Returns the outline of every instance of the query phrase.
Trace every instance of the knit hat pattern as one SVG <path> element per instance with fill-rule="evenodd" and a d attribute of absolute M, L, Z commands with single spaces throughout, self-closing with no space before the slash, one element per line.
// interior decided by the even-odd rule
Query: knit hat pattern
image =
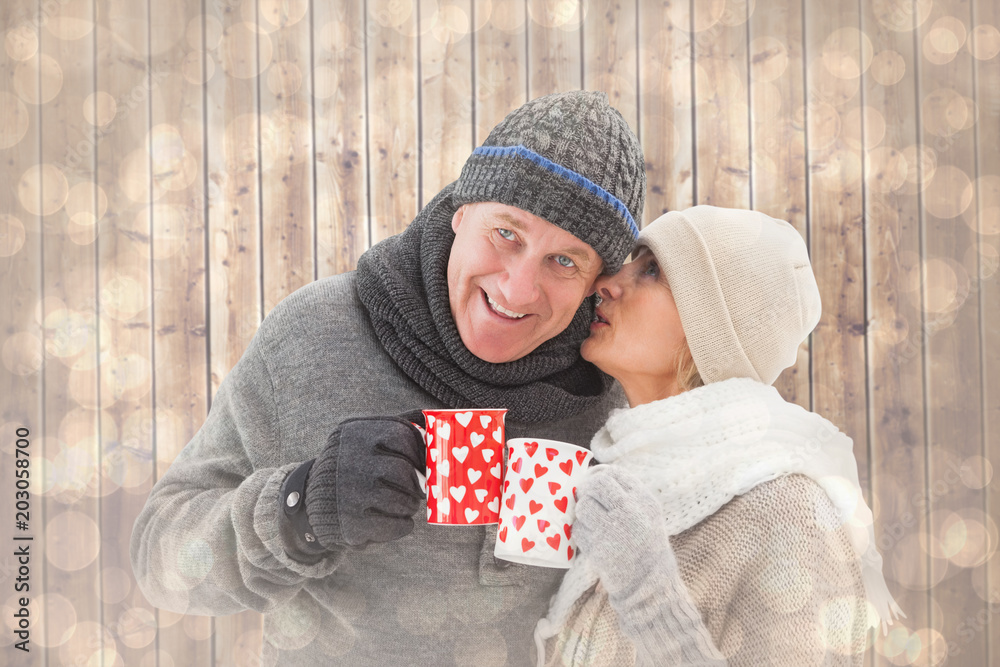
<path fill-rule="evenodd" d="M 606 272 L 612 274 L 618 271 L 634 245 L 643 208 L 646 182 L 643 153 L 639 141 L 620 113 L 611 106 L 606 93 L 593 91 L 573 91 L 547 95 L 530 101 L 508 114 L 490 133 L 483 145 L 477 148 L 463 166 L 454 195 L 455 206 L 475 202 L 496 202 L 516 207 L 542 218 L 573 234 L 593 248 L 603 260 Z"/>
<path fill-rule="evenodd" d="M 804 240 L 791 224 L 756 211 L 720 208 L 704 205 L 665 214 L 642 230 L 637 244 L 651 248 L 669 284 L 693 359 L 705 384 L 735 377 L 749 378 L 771 385 L 782 371 L 796 362 L 798 348 L 821 319 L 821 299 Z"/>

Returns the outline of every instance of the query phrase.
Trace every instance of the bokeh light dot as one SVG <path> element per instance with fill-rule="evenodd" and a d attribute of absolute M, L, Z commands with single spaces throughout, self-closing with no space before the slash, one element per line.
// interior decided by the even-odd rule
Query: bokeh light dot
<path fill-rule="evenodd" d="M 871 40 L 867 35 L 856 28 L 850 27 L 844 27 L 833 31 L 825 40 L 822 52 L 822 61 L 828 72 L 839 79 L 854 79 L 860 77 L 870 66 L 873 56 L 873 48 Z"/>
<path fill-rule="evenodd" d="M 934 33 L 929 32 L 923 36 L 922 45 L 922 52 L 925 60 L 936 65 L 944 65 L 950 63 L 956 56 L 957 51 L 941 51 L 935 44 Z M 938 38 L 937 41 L 945 41 L 944 39 Z"/>
<path fill-rule="evenodd" d="M 101 542 L 100 531 L 95 521 L 89 516 L 77 511 L 69 510 L 49 518 L 45 528 L 45 536 L 48 546 L 45 552 L 49 563 L 59 569 L 70 572 L 79 570 L 93 563 L 97 557 Z"/>
<path fill-rule="evenodd" d="M 874 56 L 870 68 L 872 77 L 880 84 L 884 86 L 888 86 L 896 84 L 903 78 L 906 70 L 906 64 L 904 59 L 901 54 L 893 50 L 883 50 Z"/>
<path fill-rule="evenodd" d="M 72 602 L 62 595 L 55 593 L 43 593 L 35 599 L 44 616 L 46 625 L 46 632 L 33 637 L 41 646 L 50 647 L 57 647 L 68 641 L 75 631 L 77 623 L 77 612 Z"/>
<path fill-rule="evenodd" d="M 0 257 L 10 257 L 18 253 L 24 245 L 26 238 L 26 231 L 24 225 L 21 220 L 13 216 L 5 214 L 0 214 Z"/>
<path fill-rule="evenodd" d="M 333 69 L 324 65 L 314 68 L 313 83 L 313 98 L 323 100 L 334 97 L 337 93 L 339 89 L 337 72 Z"/>
<path fill-rule="evenodd" d="M 201 616 L 185 615 L 182 620 L 182 626 L 185 634 L 191 639 L 197 641 L 207 640 L 213 635 L 213 629 L 211 619 Z M 285 608 L 289 607 L 291 605 L 286 605 Z"/>
<path fill-rule="evenodd" d="M 933 0 L 870 0 L 875 17 L 881 25 L 891 30 L 899 32 L 909 32 L 922 25 L 928 18 L 934 5 Z"/>
<path fill-rule="evenodd" d="M 42 54 L 38 57 L 18 64 L 15 68 L 13 77 L 14 89 L 21 99 L 30 104 L 44 104 L 54 99 L 61 91 L 63 84 L 63 71 L 57 60 L 46 54 Z"/>
<path fill-rule="evenodd" d="M 972 201 L 974 193 L 972 183 L 968 175 L 961 169 L 952 165 L 943 165 L 938 167 L 926 189 L 924 201 L 926 210 L 936 217 L 943 219 L 948 219 L 961 215 L 968 208 Z"/>
<path fill-rule="evenodd" d="M 66 212 L 72 221 L 80 225 L 93 225 L 106 214 L 108 206 L 108 198 L 103 188 L 92 182 L 84 181 L 76 184 L 69 189 L 65 206 Z"/>
<path fill-rule="evenodd" d="M 968 48 L 974 57 L 979 60 L 989 60 L 1000 54 L 1000 31 L 994 25 L 982 24 L 974 28 L 967 43 Z"/>
<path fill-rule="evenodd" d="M 87 96 L 82 107 L 83 115 L 86 121 L 91 124 L 99 127 L 103 127 L 112 121 L 117 113 L 117 103 L 114 97 L 105 91 L 98 91 Z"/>
<path fill-rule="evenodd" d="M 135 649 L 146 647 L 154 641 L 156 633 L 156 621 L 155 616 L 151 610 L 141 607 L 132 607 L 124 611 L 119 615 L 117 627 L 118 635 L 125 646 Z"/>
<path fill-rule="evenodd" d="M 27 25 L 24 25 L 8 30 L 5 36 L 4 44 L 6 53 L 11 59 L 19 61 L 25 61 L 31 59 L 37 54 L 39 46 L 38 36 L 36 32 Z"/>
<path fill-rule="evenodd" d="M 522 31 L 525 25 L 525 12 L 524 3 L 516 0 L 494 0 L 492 10 L 490 17 L 490 23 L 495 27 L 503 31 L 512 33 Z M 404 5 L 409 3 L 398 3 Z M 398 23 L 401 25 L 402 21 Z"/>
<path fill-rule="evenodd" d="M 928 38 L 936 50 L 945 53 L 956 53 L 965 43 L 967 35 L 966 26 L 957 18 L 950 16 L 943 16 L 936 20 L 928 33 Z"/>
<path fill-rule="evenodd" d="M 12 147 L 20 142 L 27 133 L 30 122 L 28 109 L 24 102 L 8 92 L 0 91 L 0 130 L 0 150 Z"/>
<path fill-rule="evenodd" d="M 95 591 L 103 602 L 107 604 L 116 604 L 126 599 L 132 589 L 132 577 L 130 573 L 119 567 L 113 566 L 103 568 L 101 576 L 95 583 Z"/>
<path fill-rule="evenodd" d="M 18 185 L 18 198 L 23 208 L 30 213 L 45 216 L 52 215 L 61 209 L 67 200 L 69 188 L 65 174 L 56 165 L 46 164 L 40 164 L 29 168 L 22 175 Z"/>
<path fill-rule="evenodd" d="M 42 342 L 34 333 L 23 331 L 8 335 L 0 348 L 0 360 L 6 370 L 15 375 L 22 376 L 32 375 L 40 370 L 44 357 L 42 353 Z"/>
<path fill-rule="evenodd" d="M 578 27 L 580 22 L 580 3 L 575 0 L 543 0 L 539 2 L 528 2 L 529 15 L 534 22 L 545 28 L 561 28 L 565 29 Z"/>
<path fill-rule="evenodd" d="M 259 8 L 260 14 L 266 22 L 277 28 L 284 28 L 295 24 L 302 20 L 309 11 L 309 0 L 259 0 Z"/>
<path fill-rule="evenodd" d="M 92 19 L 94 10 L 90 0 L 58 0 L 57 11 L 51 12 L 48 5 L 44 5 L 48 14 L 45 26 L 50 33 L 59 39 L 67 41 L 78 40 L 89 34 L 95 26 Z"/>

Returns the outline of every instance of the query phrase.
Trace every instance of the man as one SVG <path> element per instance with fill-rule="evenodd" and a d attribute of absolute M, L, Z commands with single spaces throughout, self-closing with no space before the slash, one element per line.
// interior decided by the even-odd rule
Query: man
<path fill-rule="evenodd" d="M 153 489 L 131 537 L 131 560 L 141 589 L 153 604 L 179 612 L 220 615 L 251 608 L 265 613 L 263 662 L 267 665 L 523 665 L 528 662 L 534 624 L 544 613 L 563 571 L 511 564 L 493 557 L 497 526 L 455 527 L 428 526 L 414 470 L 423 468 L 424 447 L 409 420 L 423 407 L 507 407 L 507 435 L 549 437 L 586 446 L 611 409 L 624 403 L 607 378 L 579 357 L 579 346 L 589 329 L 594 279 L 603 271 L 616 273 L 633 246 L 645 191 L 643 159 L 637 139 L 603 93 L 577 91 L 534 99 L 507 116 L 465 163 L 460 178 L 432 200 L 403 233 L 379 243 L 362 256 L 357 271 L 314 282 L 290 295 L 268 314 L 245 353 L 221 385 L 205 423 Z"/>

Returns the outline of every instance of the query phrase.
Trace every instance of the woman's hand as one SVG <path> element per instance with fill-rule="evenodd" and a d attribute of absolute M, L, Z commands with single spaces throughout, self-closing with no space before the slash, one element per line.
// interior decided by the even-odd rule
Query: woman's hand
<path fill-rule="evenodd" d="M 596 465 L 578 487 L 578 498 L 573 529 L 578 545 L 598 573 L 609 594 L 615 594 L 637 585 L 637 580 L 647 574 L 652 560 L 670 569 L 676 569 L 676 560 L 664 528 L 662 513 L 654 496 L 640 480 L 619 466 L 611 465 Z"/>
<path fill-rule="evenodd" d="M 581 555 L 586 557 L 594 568 L 607 592 L 622 629 L 635 644 L 639 665 L 726 665 L 702 621 L 701 616 L 680 576 L 677 561 L 665 530 L 661 511 L 657 500 L 642 482 L 619 466 L 600 465 L 593 468 L 578 488 L 578 499 L 573 530 Z"/>

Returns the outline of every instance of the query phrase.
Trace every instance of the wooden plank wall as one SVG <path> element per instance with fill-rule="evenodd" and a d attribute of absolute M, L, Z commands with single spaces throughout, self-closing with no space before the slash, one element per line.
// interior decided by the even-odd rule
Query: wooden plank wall
<path fill-rule="evenodd" d="M 0 409 L 1 516 L 12 516 L 15 430 L 31 431 L 32 653 L 24 659 L 11 645 L 13 558 L 0 556 L 5 631 L 0 637 L 3 664 L 220 667 L 257 664 L 261 617 L 253 612 L 213 619 L 157 611 L 138 592 L 128 561 L 128 535 L 148 491 L 207 416 L 213 394 L 271 308 L 300 285 L 352 269 L 367 247 L 404 229 L 419 209 L 457 176 L 468 154 L 511 109 L 541 94 L 582 88 L 605 91 L 643 141 L 648 181 L 646 224 L 663 212 L 698 204 L 754 208 L 790 221 L 808 243 L 825 304 L 821 323 L 777 384 L 784 396 L 831 419 L 854 439 L 862 484 L 876 514 L 876 530 L 890 586 L 908 616 L 885 637 L 873 635 L 866 664 L 990 666 L 1000 651 L 1000 557 L 996 556 L 1000 497 L 993 476 L 1000 459 L 1000 7 L 994 0 L 877 0 L 847 4 L 780 0 L 419 0 L 177 0 L 8 0 L 0 4 Z M 9 545 L 17 529 L 5 521 L 0 536 Z"/>

